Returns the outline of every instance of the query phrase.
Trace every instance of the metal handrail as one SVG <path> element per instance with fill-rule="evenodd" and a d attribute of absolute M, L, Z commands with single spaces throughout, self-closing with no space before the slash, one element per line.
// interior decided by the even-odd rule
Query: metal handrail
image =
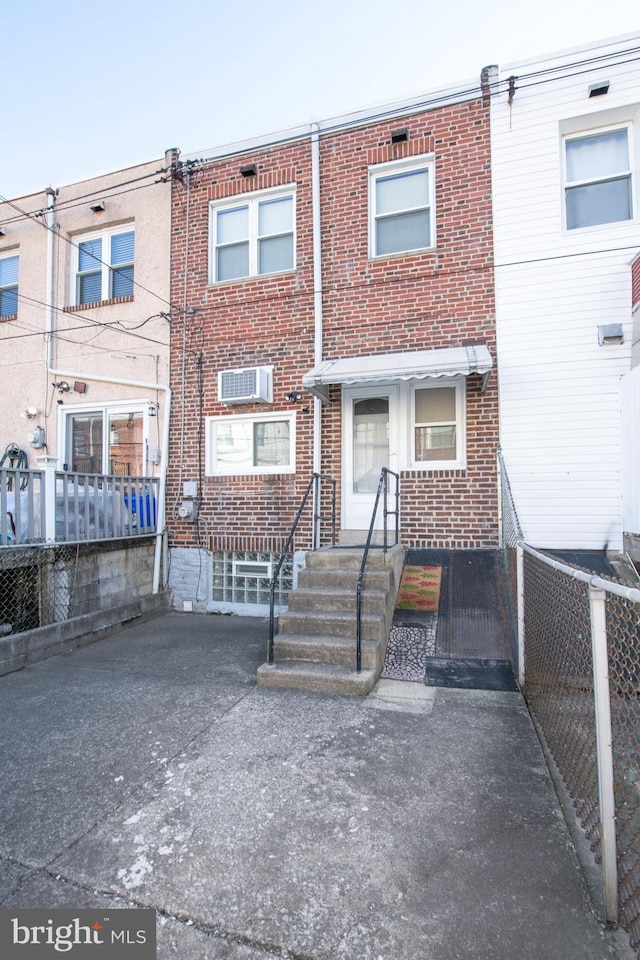
<path fill-rule="evenodd" d="M 312 529 L 312 549 L 316 550 L 320 546 L 322 522 L 327 520 L 331 521 L 332 537 L 332 546 L 336 541 L 336 481 L 332 477 L 313 472 L 291 527 L 290 531 L 270 582 L 270 605 L 268 655 L 268 663 L 273 665 L 274 655 L 275 613 L 275 592 L 285 559 L 290 550 L 296 530 L 310 496 L 313 490 L 313 497 L 314 511 Z M 331 485 L 332 492 L 331 499 L 331 512 L 329 516 L 324 516 L 320 513 L 321 499 L 321 487 L 322 481 L 328 481 Z"/>
<path fill-rule="evenodd" d="M 367 538 L 365 545 L 356 588 L 356 672 L 361 673 L 362 649 L 362 594 L 365 572 L 381 495 L 383 492 L 383 548 L 385 555 L 389 546 L 387 534 L 387 516 L 395 514 L 395 543 L 391 546 L 396 546 L 399 541 L 399 475 L 388 469 L 383 467 L 380 476 Z M 395 477 L 395 510 L 388 510 L 388 475 Z"/>

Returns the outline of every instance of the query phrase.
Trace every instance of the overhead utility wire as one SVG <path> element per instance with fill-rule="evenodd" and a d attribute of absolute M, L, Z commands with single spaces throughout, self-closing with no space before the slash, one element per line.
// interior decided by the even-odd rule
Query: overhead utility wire
<path fill-rule="evenodd" d="M 89 192 L 56 204 L 56 210 L 64 210 L 72 208 L 84 201 L 93 197 L 110 195 L 115 196 L 119 195 L 111 192 L 122 187 L 127 187 L 137 183 L 141 183 L 141 188 L 154 185 L 163 181 L 157 180 L 147 184 L 141 182 L 159 176 L 166 172 L 168 168 L 161 168 L 146 175 Z M 37 210 L 30 213 L 21 209 L 16 203 L 0 194 L 0 201 L 4 202 L 21 211 L 22 215 L 4 220 L 0 220 L 0 225 L 10 224 L 28 218 L 41 215 L 47 212 L 47 207 L 41 207 Z"/>
<path fill-rule="evenodd" d="M 62 308 L 51 305 L 23 294 L 18 293 L 18 299 L 32 303 L 45 309 L 49 308 L 62 315 L 81 319 L 87 322 L 81 326 L 65 328 L 64 333 L 74 330 L 84 330 L 92 326 L 110 330 L 117 328 L 115 332 L 124 333 L 137 339 L 141 339 L 167 347 L 167 342 L 135 333 L 134 330 L 143 326 L 148 322 L 157 318 L 167 319 L 166 315 L 162 313 L 152 315 L 133 328 L 124 327 L 120 320 L 109 323 L 102 322 L 78 312 L 69 313 Z M 15 338 L 10 335 L 0 337 L 0 342 Z M 46 331 L 38 330 L 33 335 L 46 335 Z M 50 332 L 51 337 L 57 336 L 57 332 Z"/>
<path fill-rule="evenodd" d="M 482 85 L 475 85 L 455 92 L 428 97 L 410 102 L 401 102 L 349 122 L 338 122 L 321 125 L 319 132 L 321 136 L 337 132 L 352 126 L 364 126 L 386 118 L 418 112 L 426 108 L 449 102 L 453 104 L 481 93 Z M 631 47 L 608 54 L 570 62 L 540 71 L 518 75 L 516 79 L 527 78 L 535 78 L 538 74 L 557 73 L 563 75 L 553 79 L 567 79 L 581 75 L 584 71 L 566 74 L 564 71 L 591 63 L 595 69 L 637 62 L 640 57 L 634 57 L 611 64 L 604 62 L 640 52 L 640 47 Z M 207 164 L 220 160 L 292 143 L 308 137 L 311 131 L 300 130 L 285 137 L 274 136 L 274 138 L 249 147 L 239 143 L 238 149 L 201 158 L 201 162 Z M 496 81 L 489 81 L 487 86 L 492 95 L 499 93 L 502 88 L 508 89 L 509 77 Z M 544 83 L 549 81 L 545 79 L 537 82 Z M 536 86 L 535 82 L 526 86 Z"/>
<path fill-rule="evenodd" d="M 30 219 L 38 223 L 46 230 L 50 230 L 61 239 L 75 249 L 79 251 L 79 245 L 69 237 L 59 231 L 59 225 L 55 224 L 51 227 L 41 218 L 49 211 L 49 208 L 44 208 L 35 213 L 30 214 L 20 208 L 12 201 L 7 199 L 0 195 L 0 201 L 4 201 Z M 173 309 L 176 309 L 171 302 L 133 279 L 132 281 L 133 285 L 146 292 L 157 299 L 166 304 Z M 92 254 L 92 259 L 99 263 L 115 273 L 124 275 L 122 271 L 96 256 Z M 56 210 L 55 205 L 52 209 Z"/>

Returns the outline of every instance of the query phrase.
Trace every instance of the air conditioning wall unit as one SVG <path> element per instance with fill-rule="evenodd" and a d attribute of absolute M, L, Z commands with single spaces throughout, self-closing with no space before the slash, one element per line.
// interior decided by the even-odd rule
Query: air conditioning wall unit
<path fill-rule="evenodd" d="M 273 390 L 272 386 L 273 372 L 273 367 L 252 367 L 224 371 L 220 371 L 218 375 L 218 400 L 226 405 L 261 402 L 273 403 Z"/>

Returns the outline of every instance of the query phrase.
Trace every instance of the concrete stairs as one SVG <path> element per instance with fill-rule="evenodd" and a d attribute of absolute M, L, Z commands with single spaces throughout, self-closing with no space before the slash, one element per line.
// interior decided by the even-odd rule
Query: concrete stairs
<path fill-rule="evenodd" d="M 382 669 L 403 564 L 404 548 L 397 546 L 386 551 L 372 546 L 369 554 L 362 596 L 362 670 L 356 673 L 356 588 L 363 551 L 361 547 L 337 547 L 325 548 L 306 554 L 306 567 L 299 573 L 297 587 L 290 592 L 288 611 L 280 615 L 274 645 L 274 665 L 264 664 L 257 670 L 258 685 L 310 690 L 331 693 L 366 695 L 373 687 Z"/>

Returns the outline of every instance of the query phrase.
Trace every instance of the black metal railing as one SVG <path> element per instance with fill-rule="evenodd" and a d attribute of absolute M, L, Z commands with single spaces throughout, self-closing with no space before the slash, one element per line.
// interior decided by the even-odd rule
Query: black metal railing
<path fill-rule="evenodd" d="M 273 664 L 274 655 L 275 615 L 275 593 L 285 559 L 290 552 L 298 525 L 310 498 L 313 493 L 313 517 L 311 549 L 315 550 L 322 545 L 322 524 L 328 521 L 331 526 L 331 544 L 335 546 L 336 538 L 336 482 L 331 476 L 313 473 L 310 479 L 295 517 L 285 544 L 278 561 L 270 583 L 270 614 L 268 656 L 268 663 Z M 322 482 L 330 484 L 329 514 L 322 514 Z"/>
<path fill-rule="evenodd" d="M 387 518 L 391 515 L 395 515 L 395 538 L 392 547 L 399 543 L 399 504 L 400 478 L 398 474 L 386 468 L 382 468 L 375 499 L 367 538 L 364 548 L 356 589 L 356 672 L 361 673 L 362 649 L 362 592 L 369 551 L 371 547 L 381 494 L 383 498 L 383 549 L 386 554 L 389 545 L 388 540 L 388 527 Z M 388 509 L 389 491 L 388 476 L 395 477 L 395 509 Z"/>

